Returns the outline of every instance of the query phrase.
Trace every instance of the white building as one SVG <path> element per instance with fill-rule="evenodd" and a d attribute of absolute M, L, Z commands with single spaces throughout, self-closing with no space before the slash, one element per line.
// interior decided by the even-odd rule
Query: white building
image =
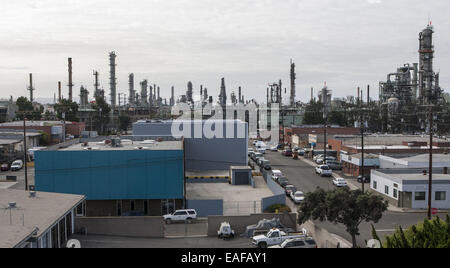
<path fill-rule="evenodd" d="M 380 166 L 381 169 L 399 169 L 422 168 L 428 169 L 429 165 L 429 154 L 422 154 L 416 156 L 400 158 L 396 158 L 382 155 L 379 156 Z M 433 168 L 441 168 L 450 167 L 450 155 L 446 154 L 433 154 Z"/>
<path fill-rule="evenodd" d="M 417 169 L 404 169 L 388 169 L 372 170 L 370 188 L 374 191 L 386 197 L 390 203 L 399 207 L 403 208 L 420 209 L 424 209 L 428 208 L 428 180 L 429 176 L 427 170 Z M 439 209 L 450 209 L 450 176 L 447 172 L 447 169 L 437 168 L 433 170 L 432 197 L 432 207 Z"/>

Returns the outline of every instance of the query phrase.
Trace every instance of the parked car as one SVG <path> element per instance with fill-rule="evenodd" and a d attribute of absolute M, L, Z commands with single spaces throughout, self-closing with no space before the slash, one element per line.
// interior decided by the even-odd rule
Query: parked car
<path fill-rule="evenodd" d="M 329 157 L 326 157 L 326 163 L 324 162 L 324 158 L 322 157 L 317 158 L 315 162 L 320 165 L 323 164 L 328 164 L 329 161 L 336 161 L 336 158 L 331 156 L 327 156 Z"/>
<path fill-rule="evenodd" d="M 23 161 L 21 160 L 17 160 L 13 162 L 11 166 L 11 170 L 13 171 L 17 171 L 22 169 L 23 167 Z"/>
<path fill-rule="evenodd" d="M 284 188 L 285 187 L 289 184 L 289 183 L 288 179 L 284 176 L 282 176 L 277 179 L 278 184 Z"/>
<path fill-rule="evenodd" d="M 182 210 L 177 210 L 173 213 L 169 214 L 163 216 L 166 223 L 169 224 L 173 222 L 180 221 L 185 221 L 189 223 L 190 223 L 197 218 L 197 212 L 193 209 L 184 209 Z"/>
<path fill-rule="evenodd" d="M 266 160 L 265 159 L 264 157 L 261 157 L 257 159 L 257 165 L 261 167 L 262 166 L 262 162 Z"/>
<path fill-rule="evenodd" d="M 272 170 L 272 179 L 275 181 L 277 181 L 279 177 L 283 176 L 282 172 L 279 170 Z"/>
<path fill-rule="evenodd" d="M 272 246 L 268 248 L 318 248 L 316 241 L 311 237 L 304 237 L 306 238 L 302 238 L 288 239 L 284 241 L 284 242 L 279 245 Z"/>
<path fill-rule="evenodd" d="M 304 199 L 305 198 L 304 193 L 300 191 L 295 191 L 297 192 L 291 192 L 291 196 L 290 196 L 293 201 L 297 204 L 301 203 Z"/>
<path fill-rule="evenodd" d="M 252 148 L 248 148 L 248 156 L 250 157 L 253 152 L 254 154 L 254 150 Z"/>
<path fill-rule="evenodd" d="M 363 180 L 363 175 L 362 177 L 361 175 L 357 177 L 357 181 L 360 183 L 370 183 L 371 181 L 369 177 L 366 176 L 365 175 Z"/>
<path fill-rule="evenodd" d="M 5 163 L 6 164 L 2 164 L 1 167 L 1 171 L 9 171 L 10 167 L 9 168 L 9 164 Z"/>
<path fill-rule="evenodd" d="M 290 149 L 285 149 L 284 151 L 283 149 L 282 155 L 287 157 L 291 157 L 292 155 L 292 150 Z"/>
<path fill-rule="evenodd" d="M 333 170 L 342 170 L 343 168 L 342 164 L 336 161 L 327 161 L 327 165 Z"/>
<path fill-rule="evenodd" d="M 266 148 L 264 147 L 257 147 L 256 150 L 256 152 L 264 154 L 266 153 Z"/>
<path fill-rule="evenodd" d="M 256 162 L 257 160 L 257 158 L 263 157 L 263 154 L 256 152 L 257 153 L 253 153 L 252 156 L 252 160 Z"/>
<path fill-rule="evenodd" d="M 272 229 L 266 234 L 262 235 L 254 236 L 252 242 L 253 245 L 258 247 L 259 248 L 266 248 L 269 246 L 278 245 L 289 239 L 292 239 L 306 237 L 306 235 L 305 231 L 304 231 L 300 233 L 286 233 L 277 229 Z"/>
<path fill-rule="evenodd" d="M 264 160 L 262 163 L 261 167 L 265 169 L 266 170 L 271 170 L 272 168 L 269 160 Z"/>
<path fill-rule="evenodd" d="M 279 151 L 278 150 L 278 146 L 276 145 L 270 147 L 270 151 L 275 152 Z"/>
<path fill-rule="evenodd" d="M 327 176 L 330 177 L 332 176 L 332 170 L 328 167 L 330 166 L 324 165 L 320 165 L 318 166 L 317 166 L 315 170 L 316 174 L 317 174 L 323 177 Z"/>
<path fill-rule="evenodd" d="M 319 158 L 323 158 L 323 154 L 321 154 L 313 156 L 313 161 L 315 161 Z"/>
<path fill-rule="evenodd" d="M 287 196 L 289 196 L 290 197 L 292 192 L 294 192 L 294 194 L 297 190 L 295 186 L 291 185 L 287 185 L 285 188 L 286 197 Z"/>
<path fill-rule="evenodd" d="M 333 184 L 337 187 L 343 187 L 347 186 L 347 181 L 346 183 L 345 179 L 341 178 L 337 178 L 333 179 Z"/>
<path fill-rule="evenodd" d="M 298 149 L 300 150 L 297 150 L 299 156 L 304 156 L 306 153 L 307 152 L 303 149 Z"/>
<path fill-rule="evenodd" d="M 278 144 L 277 147 L 278 150 L 282 150 L 284 148 L 284 144 Z"/>

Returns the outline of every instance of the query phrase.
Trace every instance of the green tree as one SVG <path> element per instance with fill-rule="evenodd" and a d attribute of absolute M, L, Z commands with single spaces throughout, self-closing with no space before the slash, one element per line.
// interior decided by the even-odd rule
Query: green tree
<path fill-rule="evenodd" d="M 412 226 L 405 231 L 400 227 L 391 235 L 386 237 L 383 246 L 386 248 L 450 248 L 450 218 L 448 214 L 445 221 L 438 217 L 430 221 L 427 219 L 422 223 Z M 373 232 L 373 237 L 381 242 L 374 230 Z"/>
<path fill-rule="evenodd" d="M 18 108 L 19 112 L 29 112 L 33 111 L 33 106 L 31 102 L 25 97 L 20 97 L 16 100 L 16 104 Z"/>
<path fill-rule="evenodd" d="M 96 114 L 94 118 L 95 122 L 97 122 L 97 125 L 99 134 L 105 134 L 105 126 L 109 123 L 110 117 L 111 108 L 110 107 L 106 102 L 104 98 L 100 96 L 96 96 L 96 102 L 93 106 L 93 109 L 96 110 Z"/>
<path fill-rule="evenodd" d="M 49 137 L 47 133 L 45 132 L 39 132 L 41 135 L 39 139 L 39 142 L 40 146 L 45 146 L 49 145 Z"/>
<path fill-rule="evenodd" d="M 312 100 L 305 108 L 305 114 L 303 120 L 303 124 L 307 125 L 311 125 L 324 124 L 323 111 L 323 107 L 322 103 Z"/>
<path fill-rule="evenodd" d="M 55 104 L 55 110 L 57 114 L 57 118 L 60 120 L 63 120 L 63 113 L 65 113 L 65 120 L 68 121 L 78 122 L 79 120 L 78 115 L 77 117 L 78 111 L 78 104 L 75 102 L 71 101 L 67 99 L 63 99 L 57 104 Z"/>
<path fill-rule="evenodd" d="M 130 126 L 131 122 L 131 120 L 130 116 L 126 115 L 120 115 L 119 118 L 119 124 L 120 130 L 127 131 L 129 126 Z"/>
<path fill-rule="evenodd" d="M 315 192 L 307 193 L 304 200 L 299 207 L 298 224 L 302 224 L 309 220 L 314 220 L 327 221 L 336 224 L 342 224 L 346 226 L 346 231 L 351 235 L 353 247 L 357 247 L 356 236 L 359 236 L 359 225 L 363 222 L 372 222 L 376 223 L 381 219 L 383 214 L 388 209 L 388 202 L 384 201 L 382 197 L 374 195 L 369 192 L 363 192 L 360 190 L 351 190 L 348 187 L 327 191 L 318 188 Z"/>

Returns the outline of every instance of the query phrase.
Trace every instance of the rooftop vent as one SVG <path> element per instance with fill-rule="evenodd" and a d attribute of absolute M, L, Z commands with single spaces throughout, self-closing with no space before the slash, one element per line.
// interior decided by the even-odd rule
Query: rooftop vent
<path fill-rule="evenodd" d="M 16 202 L 9 202 L 8 207 L 10 209 L 15 209 L 17 206 Z"/>
<path fill-rule="evenodd" d="M 89 151 L 100 150 L 100 148 L 98 147 L 87 147 L 83 149 Z"/>

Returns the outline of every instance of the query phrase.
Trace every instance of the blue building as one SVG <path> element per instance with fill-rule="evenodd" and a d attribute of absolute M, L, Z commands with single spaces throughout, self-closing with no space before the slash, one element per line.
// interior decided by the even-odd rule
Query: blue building
<path fill-rule="evenodd" d="M 116 146 L 101 144 L 90 145 L 78 144 L 61 150 L 51 151 L 39 151 L 35 153 L 35 181 L 37 191 L 73 194 L 86 195 L 86 202 L 83 208 L 83 216 L 119 216 L 142 215 L 154 216 L 166 214 L 184 206 L 184 158 L 183 141 L 171 141 L 157 142 L 153 141 L 137 142 L 128 141 Z"/>

